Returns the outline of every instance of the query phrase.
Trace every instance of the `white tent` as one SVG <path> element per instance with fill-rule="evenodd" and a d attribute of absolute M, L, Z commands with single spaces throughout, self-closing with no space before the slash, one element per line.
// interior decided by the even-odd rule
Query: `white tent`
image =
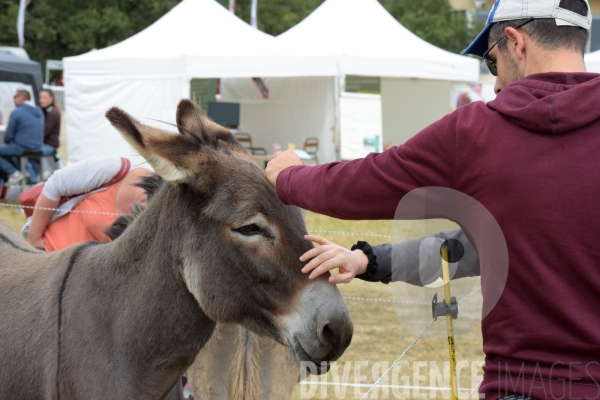
<path fill-rule="evenodd" d="M 251 82 L 239 79 L 227 79 L 222 82 L 223 100 L 242 103 L 241 129 L 260 134 L 254 136 L 257 144 L 268 149 L 275 143 L 300 142 L 309 135 L 324 138 L 321 142 L 320 161 L 335 160 L 335 148 L 338 144 L 337 132 L 340 124 L 336 121 L 338 92 L 344 90 L 344 75 L 354 75 L 383 77 L 381 81 L 384 141 L 399 145 L 419 130 L 449 112 L 450 87 L 457 82 L 476 82 L 479 75 L 479 64 L 477 60 L 448 52 L 429 44 L 406 29 L 383 8 L 377 0 L 327 0 L 302 22 L 276 38 L 280 45 L 301 52 L 333 56 L 336 60 L 338 70 L 334 79 L 324 77 L 291 79 L 270 78 L 265 80 L 273 95 L 275 101 L 263 101 Z M 331 76 L 327 71 L 323 71 L 323 76 Z"/>
<path fill-rule="evenodd" d="M 287 47 L 302 51 L 311 51 L 323 54 L 333 54 L 338 59 L 338 75 L 356 75 L 434 79 L 460 81 L 476 81 L 478 76 L 475 60 L 445 51 L 419 38 L 403 26 L 376 0 L 327 0 L 303 21 L 277 37 L 277 41 Z"/>
<path fill-rule="evenodd" d="M 105 119 L 103 113 L 112 106 L 119 106 L 146 123 L 159 124 L 153 120 L 174 122 L 176 105 L 180 99 L 189 97 L 191 78 L 279 76 L 303 76 L 335 74 L 335 60 L 331 57 L 305 54 L 297 51 L 292 52 L 276 44 L 273 37 L 252 28 L 213 0 L 184 0 L 161 19 L 143 31 L 111 47 L 64 59 L 66 95 L 68 151 L 70 162 L 100 154 L 135 155 L 133 151 Z"/>
<path fill-rule="evenodd" d="M 413 97 L 412 105 L 422 102 L 427 105 L 426 119 L 437 119 L 447 111 L 449 86 L 455 81 L 477 81 L 477 61 L 443 51 L 419 39 L 403 27 L 374 0 L 328 0 L 297 26 L 276 39 L 252 28 L 213 0 L 184 0 L 161 19 L 145 30 L 115 46 L 64 59 L 66 92 L 68 151 L 70 162 L 101 154 L 133 156 L 134 152 L 104 118 L 103 112 L 112 106 L 121 107 L 146 123 L 159 125 L 157 121 L 174 122 L 176 103 L 189 95 L 191 78 L 227 78 L 222 83 L 223 100 L 242 102 L 240 128 L 252 134 L 255 146 L 266 147 L 269 153 L 274 143 L 295 142 L 299 147 L 306 136 L 320 138 L 319 160 L 327 161 L 335 160 L 338 123 L 336 118 L 340 84 L 346 74 L 395 77 L 402 80 L 383 85 L 384 135 L 386 123 L 386 107 L 394 108 L 392 130 L 400 121 L 404 127 L 424 122 L 408 108 L 402 110 L 411 116 L 398 121 L 397 98 Z M 270 91 L 270 98 L 264 101 L 250 77 L 263 77 Z M 442 93 L 431 97 L 422 95 L 424 90 Z M 437 102 L 445 106 L 443 113 L 431 106 Z M 410 128 L 406 136 L 414 135 L 414 128 Z"/>
<path fill-rule="evenodd" d="M 591 72 L 600 73 L 600 50 L 593 52 L 585 55 L 585 62 L 588 72 Z"/>

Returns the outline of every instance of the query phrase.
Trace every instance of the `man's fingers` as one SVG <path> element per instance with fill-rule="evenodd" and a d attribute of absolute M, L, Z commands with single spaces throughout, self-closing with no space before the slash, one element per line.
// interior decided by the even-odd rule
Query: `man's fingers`
<path fill-rule="evenodd" d="M 322 246 L 332 244 L 330 241 L 324 238 L 319 236 L 309 235 L 305 235 L 304 238 L 305 240 L 317 243 Z"/>
<path fill-rule="evenodd" d="M 275 155 L 268 164 L 265 170 L 265 176 L 270 183 L 274 186 L 276 185 L 277 178 L 280 172 L 289 167 L 297 165 L 303 165 L 301 161 L 294 151 L 289 151 L 280 152 Z"/>

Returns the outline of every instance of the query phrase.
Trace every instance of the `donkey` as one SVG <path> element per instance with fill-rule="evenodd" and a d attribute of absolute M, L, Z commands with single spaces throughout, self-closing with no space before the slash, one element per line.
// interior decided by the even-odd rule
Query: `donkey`
<path fill-rule="evenodd" d="M 211 337 L 198 354 L 195 361 L 187 370 L 186 374 L 195 397 L 199 399 L 224 400 L 253 400 L 266 399 L 289 400 L 296 385 L 300 380 L 300 369 L 294 359 L 291 349 L 266 336 L 259 336 L 240 325 L 217 323 Z M 132 214 L 121 216 L 105 229 L 108 236 L 113 240 L 120 236 L 144 209 L 138 204 Z M 147 198 L 151 199 L 163 183 L 159 175 L 151 175 L 142 178 L 136 185 L 144 189 Z M 175 387 L 166 400 L 180 400 L 182 395 L 180 387 Z"/>
<path fill-rule="evenodd" d="M 120 109 L 112 108 L 107 113 L 108 119 L 166 182 L 149 202 L 146 208 L 117 240 L 106 244 L 82 243 L 57 252 L 47 253 L 35 250 L 5 224 L 0 225 L 0 385 L 0 399 L 164 399 L 210 337 L 217 322 L 239 324 L 256 333 L 270 337 L 291 348 L 296 361 L 336 361 L 350 343 L 353 329 L 347 308 L 337 288 L 327 283 L 327 276 L 310 282 L 302 273 L 298 256 L 311 247 L 302 237 L 306 230 L 299 210 L 282 204 L 256 164 L 228 131 L 209 120 L 194 103 L 183 99 L 178 106 L 176 119 L 179 135 L 141 124 Z"/>
<path fill-rule="evenodd" d="M 268 337 L 259 336 L 242 326 L 230 324 L 217 324 L 214 332 L 207 344 L 202 348 L 195 361 L 186 373 L 194 395 L 199 399 L 224 400 L 256 400 L 265 399 L 289 400 L 296 385 L 300 380 L 301 371 L 294 359 L 292 352 L 289 347 L 284 346 Z"/>

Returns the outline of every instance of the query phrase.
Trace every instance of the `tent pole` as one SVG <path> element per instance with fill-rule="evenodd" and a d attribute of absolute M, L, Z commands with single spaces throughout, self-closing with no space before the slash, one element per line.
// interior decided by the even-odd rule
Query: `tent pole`
<path fill-rule="evenodd" d="M 340 94 L 342 90 L 342 79 L 341 75 L 333 76 L 334 108 L 334 136 L 333 140 L 335 147 L 336 156 L 336 160 L 341 160 L 341 147 L 340 114 Z"/>

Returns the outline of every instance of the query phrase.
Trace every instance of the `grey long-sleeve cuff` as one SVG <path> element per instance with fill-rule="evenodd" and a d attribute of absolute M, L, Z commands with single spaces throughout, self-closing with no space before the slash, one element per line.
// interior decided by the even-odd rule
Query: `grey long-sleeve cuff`
<path fill-rule="evenodd" d="M 450 271 L 451 279 L 455 279 L 480 275 L 479 258 L 461 229 L 457 230 L 441 232 L 435 235 L 393 244 L 387 243 L 371 247 L 376 259 L 370 266 L 367 273 L 356 277 L 367 281 L 388 283 L 392 281 L 401 281 L 418 286 L 422 286 L 430 284 L 441 278 L 441 258 L 439 254 L 440 246 L 445 240 L 452 239 L 460 241 L 464 248 L 464 255 L 459 262 L 450 264 Z"/>

